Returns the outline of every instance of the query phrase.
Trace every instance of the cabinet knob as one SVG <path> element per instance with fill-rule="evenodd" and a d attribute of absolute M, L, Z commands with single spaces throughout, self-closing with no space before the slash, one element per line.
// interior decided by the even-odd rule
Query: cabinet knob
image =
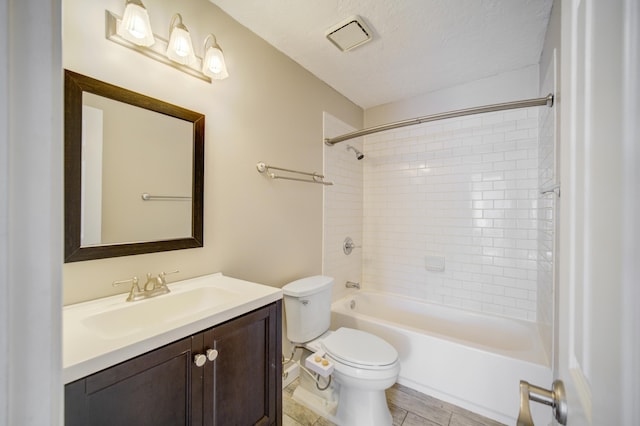
<path fill-rule="evenodd" d="M 204 355 L 202 354 L 196 354 L 194 357 L 194 362 L 197 367 L 201 367 L 206 363 L 207 359 L 208 358 Z"/>
<path fill-rule="evenodd" d="M 206 352 L 207 359 L 210 361 L 214 361 L 217 357 L 218 355 L 218 351 L 214 349 L 208 349 Z"/>

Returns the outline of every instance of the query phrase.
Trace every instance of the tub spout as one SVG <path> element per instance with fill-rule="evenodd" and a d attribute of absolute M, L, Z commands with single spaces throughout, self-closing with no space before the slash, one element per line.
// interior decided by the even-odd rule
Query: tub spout
<path fill-rule="evenodd" d="M 351 288 L 360 289 L 360 283 L 358 282 L 347 281 L 346 284 L 346 288 Z"/>

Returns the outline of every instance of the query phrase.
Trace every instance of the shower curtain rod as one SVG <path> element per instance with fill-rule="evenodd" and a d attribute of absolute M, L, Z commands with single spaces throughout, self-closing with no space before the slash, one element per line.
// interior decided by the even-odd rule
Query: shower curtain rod
<path fill-rule="evenodd" d="M 450 118 L 458 117 L 481 113 L 492 112 L 504 110 L 547 105 L 545 106 L 552 107 L 554 102 L 554 95 L 551 93 L 545 97 L 496 104 L 479 107 L 470 108 L 435 114 L 412 119 L 404 120 L 351 132 L 343 135 L 331 138 L 325 138 L 324 143 L 330 146 L 343 141 L 367 135 L 397 128 Z"/>

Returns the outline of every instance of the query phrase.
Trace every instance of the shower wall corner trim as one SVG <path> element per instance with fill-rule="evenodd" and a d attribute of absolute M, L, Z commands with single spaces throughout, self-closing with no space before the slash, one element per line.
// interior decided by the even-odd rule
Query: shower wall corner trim
<path fill-rule="evenodd" d="M 554 95 L 551 93 L 544 97 L 525 100 L 501 103 L 446 112 L 385 124 L 347 133 L 342 135 L 331 138 L 325 138 L 324 143 L 330 147 L 340 142 L 367 135 L 398 128 L 451 118 L 459 117 L 476 114 L 537 106 L 543 106 L 552 107 L 554 104 Z"/>

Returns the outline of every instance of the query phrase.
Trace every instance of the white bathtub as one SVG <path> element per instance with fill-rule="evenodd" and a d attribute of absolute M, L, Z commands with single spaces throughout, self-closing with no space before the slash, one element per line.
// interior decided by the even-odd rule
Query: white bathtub
<path fill-rule="evenodd" d="M 341 326 L 359 329 L 378 335 L 393 345 L 398 351 L 402 363 L 398 383 L 509 425 L 515 424 L 519 408 L 519 381 L 523 379 L 543 387 L 551 387 L 552 375 L 535 323 L 526 322 L 480 314 L 383 293 L 359 291 L 332 304 L 332 328 L 336 329 Z M 551 417 L 551 408 L 531 404 L 535 424 L 549 424 Z"/>

